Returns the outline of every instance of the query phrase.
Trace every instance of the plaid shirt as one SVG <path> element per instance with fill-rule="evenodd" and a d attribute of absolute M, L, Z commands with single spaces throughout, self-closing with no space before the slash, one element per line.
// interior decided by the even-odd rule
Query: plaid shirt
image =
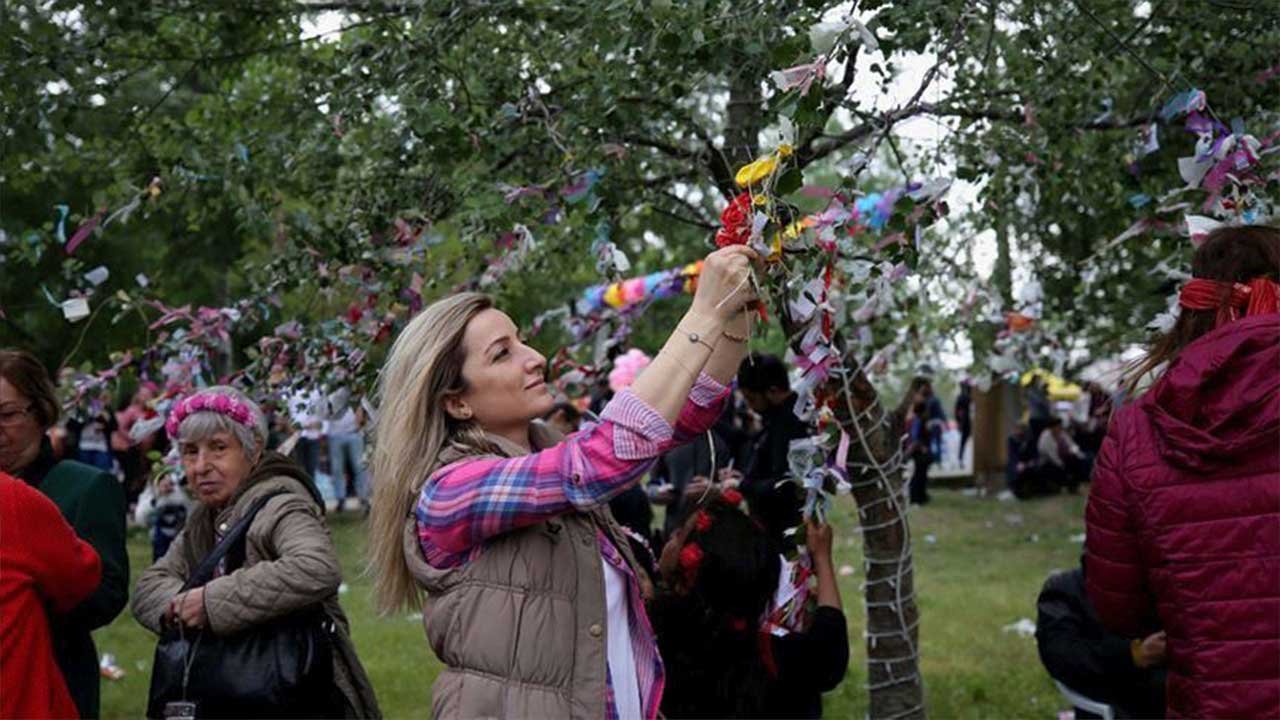
<path fill-rule="evenodd" d="M 516 458 L 487 457 L 463 460 L 436 470 L 424 485 L 416 507 L 417 533 L 424 557 L 431 566 L 442 569 L 461 566 L 482 552 L 487 539 L 567 513 L 599 507 L 634 483 L 662 453 L 709 429 L 719 416 L 729 392 L 727 387 L 702 373 L 673 427 L 629 390 L 622 391 L 606 406 L 599 423 L 590 423 L 555 446 Z M 656 718 L 665 681 L 663 666 L 634 573 L 604 533 L 597 533 L 602 558 L 622 571 L 627 580 L 629 601 L 628 618 L 644 716 Z M 618 717 L 610 681 L 607 688 L 609 720 Z"/>

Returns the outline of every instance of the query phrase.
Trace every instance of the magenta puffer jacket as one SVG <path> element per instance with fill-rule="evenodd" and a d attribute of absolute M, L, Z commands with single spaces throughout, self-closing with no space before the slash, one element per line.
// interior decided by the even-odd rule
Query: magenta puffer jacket
<path fill-rule="evenodd" d="M 1270 314 L 1229 323 L 1189 344 L 1148 392 L 1115 415 L 1099 454 L 1087 508 L 1086 578 L 1089 595 L 1103 623 L 1115 632 L 1137 638 L 1162 627 L 1168 634 L 1168 712 L 1173 716 L 1204 718 L 1280 718 L 1280 314 Z"/>

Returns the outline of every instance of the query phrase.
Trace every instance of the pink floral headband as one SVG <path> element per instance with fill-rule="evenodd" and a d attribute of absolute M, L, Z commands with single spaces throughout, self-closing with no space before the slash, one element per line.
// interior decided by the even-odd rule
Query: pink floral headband
<path fill-rule="evenodd" d="M 198 393 L 177 402 L 170 412 L 166 425 L 166 431 L 171 439 L 176 439 L 182 422 L 193 413 L 210 412 L 225 416 L 253 431 L 253 412 L 246 404 L 226 395 L 211 393 Z"/>

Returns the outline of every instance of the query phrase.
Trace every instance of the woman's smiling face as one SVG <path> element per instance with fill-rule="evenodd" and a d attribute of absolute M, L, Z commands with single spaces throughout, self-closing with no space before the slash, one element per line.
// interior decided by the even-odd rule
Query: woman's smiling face
<path fill-rule="evenodd" d="M 467 390 L 447 398 L 447 409 L 456 418 L 473 420 L 485 431 L 506 436 L 513 432 L 519 434 L 534 419 L 544 416 L 554 405 L 554 399 L 545 381 L 546 359 L 538 352 L 521 341 L 517 327 L 507 315 L 495 309 L 486 309 L 477 314 L 468 324 L 463 336 L 464 361 L 462 371 Z"/>

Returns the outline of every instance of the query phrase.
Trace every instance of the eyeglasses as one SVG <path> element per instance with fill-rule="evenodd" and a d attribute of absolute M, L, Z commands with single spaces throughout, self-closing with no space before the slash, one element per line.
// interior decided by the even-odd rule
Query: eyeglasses
<path fill-rule="evenodd" d="M 29 413 L 35 404 L 28 404 L 25 408 L 17 409 L 8 409 L 0 410 L 0 427 L 12 427 L 16 426 L 22 422 L 22 418 Z"/>

